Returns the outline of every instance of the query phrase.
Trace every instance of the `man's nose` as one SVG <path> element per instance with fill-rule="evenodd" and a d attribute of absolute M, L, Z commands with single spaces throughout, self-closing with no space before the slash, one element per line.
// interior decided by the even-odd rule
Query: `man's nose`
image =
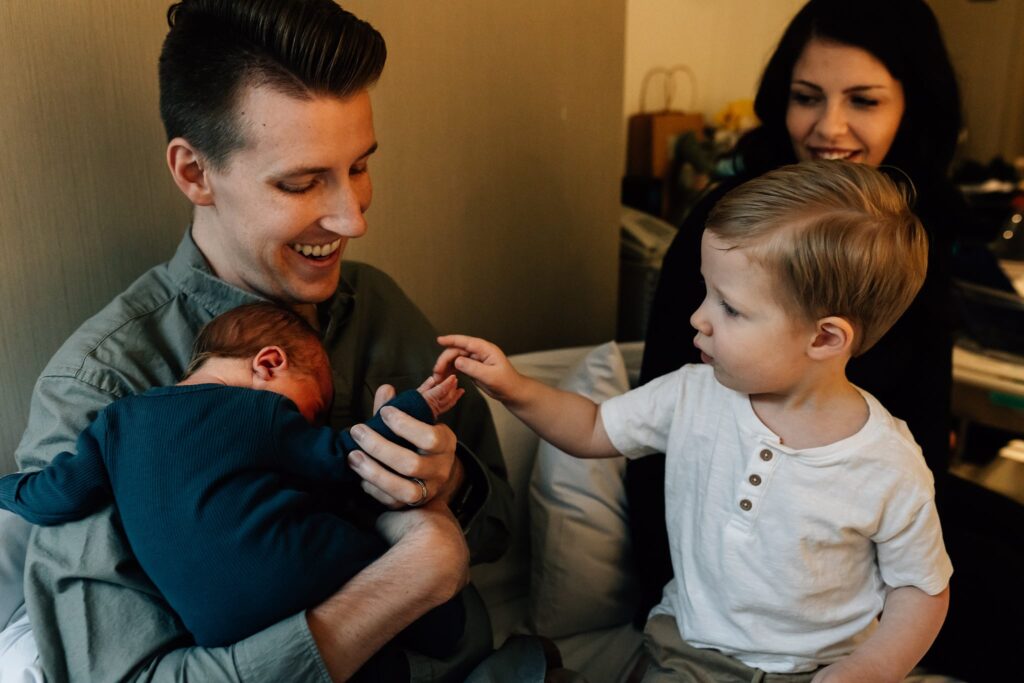
<path fill-rule="evenodd" d="M 358 238 L 365 234 L 367 227 L 366 219 L 364 214 L 369 205 L 369 198 L 351 183 L 346 183 L 339 187 L 320 221 L 322 227 L 341 236 L 349 238 Z"/>

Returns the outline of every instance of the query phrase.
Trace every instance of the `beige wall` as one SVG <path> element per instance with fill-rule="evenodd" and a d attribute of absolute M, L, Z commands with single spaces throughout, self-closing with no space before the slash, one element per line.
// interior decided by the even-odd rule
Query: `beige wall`
<path fill-rule="evenodd" d="M 1024 156 L 1024 0 L 995 0 L 991 2 L 971 2 L 967 0 L 930 0 L 942 28 L 962 89 L 967 132 L 962 151 L 964 155 L 986 163 L 998 153 L 1011 162 L 1017 156 Z"/>
<path fill-rule="evenodd" d="M 627 0 L 627 27 L 623 111 L 627 116 L 638 111 L 643 77 L 651 67 L 685 64 L 695 72 L 697 88 L 693 109 L 710 117 L 730 101 L 753 97 L 763 69 L 787 23 L 807 0 Z M 672 108 L 690 109 L 689 85 L 678 76 L 678 94 Z M 652 91 L 647 94 L 647 110 L 661 107 L 661 93 Z"/>
<path fill-rule="evenodd" d="M 351 253 L 392 273 L 441 329 L 486 334 L 515 351 L 606 340 L 614 333 L 617 264 L 618 181 L 623 161 L 621 120 L 624 0 L 530 0 L 524 3 L 406 0 L 388 2 L 361 0 L 349 6 L 376 24 L 389 41 L 389 64 L 373 98 L 381 150 L 372 165 L 376 194 L 370 217 L 371 232 Z M 188 207 L 163 170 L 163 136 L 158 120 L 155 68 L 168 0 L 61 2 L 60 8 L 33 0 L 0 1 L 0 170 L 0 229 L 5 246 L 0 255 L 0 472 L 13 469 L 13 451 L 24 425 L 32 382 L 61 341 L 82 321 L 149 266 L 169 257 L 187 221 Z"/>

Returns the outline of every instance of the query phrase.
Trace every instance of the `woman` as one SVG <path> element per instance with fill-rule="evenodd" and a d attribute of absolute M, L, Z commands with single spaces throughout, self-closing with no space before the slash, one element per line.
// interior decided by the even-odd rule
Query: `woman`
<path fill-rule="evenodd" d="M 699 359 L 687 317 L 705 297 L 699 271 L 699 244 L 709 210 L 721 196 L 738 184 L 779 166 L 813 158 L 841 158 L 885 168 L 913 183 L 918 198 L 914 209 L 928 232 L 931 245 L 926 283 L 906 313 L 870 352 L 851 361 L 848 370 L 851 381 L 876 396 L 895 415 L 907 422 L 936 478 L 940 511 L 950 512 L 950 499 L 961 495 L 947 485 L 951 424 L 952 328 L 950 290 L 950 254 L 964 204 L 947 177 L 961 126 L 959 91 L 934 14 L 922 0 L 810 0 L 789 24 L 766 68 L 754 104 L 762 124 L 740 140 L 732 160 L 738 175 L 721 183 L 698 204 L 684 222 L 666 257 L 651 313 L 641 377 L 643 383 Z M 670 575 L 664 522 L 663 459 L 646 458 L 628 463 L 627 488 L 633 537 L 646 595 L 637 619 L 643 621 Z M 958 591 L 954 575 L 953 606 L 945 633 L 956 631 L 957 602 L 970 599 Z M 951 542 L 950 552 L 958 571 L 956 549 Z"/>

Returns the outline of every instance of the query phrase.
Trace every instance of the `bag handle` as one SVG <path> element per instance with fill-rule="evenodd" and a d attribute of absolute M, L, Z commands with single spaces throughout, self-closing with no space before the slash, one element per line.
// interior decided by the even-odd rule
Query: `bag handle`
<path fill-rule="evenodd" d="M 682 73 L 688 78 L 690 87 L 690 98 L 689 109 L 693 110 L 697 97 L 697 86 L 696 77 L 692 69 L 682 63 L 669 67 L 654 67 L 645 74 L 641 84 L 639 112 L 645 114 L 645 108 L 647 89 L 652 77 L 659 75 L 664 77 L 663 85 L 664 105 L 663 113 L 671 110 L 672 101 L 676 91 L 675 74 Z"/>

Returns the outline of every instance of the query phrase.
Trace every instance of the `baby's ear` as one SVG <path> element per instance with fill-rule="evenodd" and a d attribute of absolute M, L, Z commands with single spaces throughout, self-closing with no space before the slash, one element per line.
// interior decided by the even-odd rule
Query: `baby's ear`
<path fill-rule="evenodd" d="M 252 363 L 252 370 L 254 375 L 262 381 L 268 381 L 282 371 L 286 370 L 288 366 L 288 361 L 286 352 L 281 348 L 277 346 L 267 346 L 259 350 L 253 358 Z"/>
<path fill-rule="evenodd" d="M 816 324 L 816 334 L 809 347 L 808 352 L 813 359 L 822 360 L 840 355 L 851 355 L 855 334 L 854 328 L 850 321 L 842 317 L 836 316 L 830 316 L 818 320 Z"/>

